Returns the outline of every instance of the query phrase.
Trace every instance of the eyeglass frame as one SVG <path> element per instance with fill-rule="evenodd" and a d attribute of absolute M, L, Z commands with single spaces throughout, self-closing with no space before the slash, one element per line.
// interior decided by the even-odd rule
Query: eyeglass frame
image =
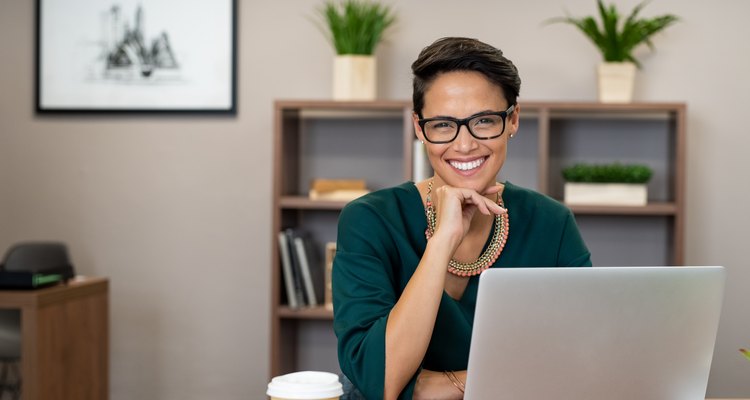
<path fill-rule="evenodd" d="M 453 142 L 457 138 L 462 126 L 466 126 L 471 136 L 478 140 L 488 140 L 497 138 L 503 135 L 506 127 L 506 118 L 515 111 L 516 104 L 513 104 L 504 111 L 482 112 L 475 114 L 463 119 L 460 119 L 452 117 L 444 117 L 422 118 L 418 119 L 417 122 L 423 133 L 425 140 L 434 144 L 445 144 Z M 479 137 L 473 132 L 468 122 L 476 118 L 490 115 L 502 116 L 503 128 L 499 134 L 489 137 Z M 446 141 L 436 141 L 430 140 L 425 132 L 425 125 L 430 122 L 439 120 L 455 122 L 457 125 L 456 131 L 454 137 Z"/>

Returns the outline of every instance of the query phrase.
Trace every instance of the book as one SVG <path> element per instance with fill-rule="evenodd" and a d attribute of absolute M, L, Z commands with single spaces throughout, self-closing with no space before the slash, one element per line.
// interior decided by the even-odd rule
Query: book
<path fill-rule="evenodd" d="M 286 238 L 287 247 L 290 257 L 293 282 L 294 296 L 299 307 L 304 307 L 308 304 L 305 299 L 299 256 L 295 250 L 294 239 L 296 234 L 293 228 L 288 228 L 284 230 Z"/>
<path fill-rule="evenodd" d="M 322 266 L 316 256 L 312 241 L 308 235 L 298 233 L 294 239 L 295 248 L 298 257 L 306 303 L 309 306 L 317 306 L 323 301 L 324 282 Z"/>
<path fill-rule="evenodd" d="M 365 181 L 360 179 L 313 179 L 309 193 L 309 198 L 312 200 L 350 201 L 370 192 L 366 187 Z"/>
<path fill-rule="evenodd" d="M 278 238 L 279 246 L 283 278 L 284 280 L 284 286 L 286 294 L 288 306 L 293 309 L 296 309 L 300 307 L 295 294 L 294 279 L 290 253 L 285 232 L 278 232 Z"/>
<path fill-rule="evenodd" d="M 332 287 L 332 277 L 333 263 L 336 251 L 336 242 L 327 242 L 325 249 L 325 283 L 324 306 L 326 309 L 333 310 Z"/>
<path fill-rule="evenodd" d="M 308 197 L 312 200 L 344 201 L 351 201 L 364 195 L 365 195 L 371 192 L 367 189 L 359 190 L 355 190 L 341 189 L 332 191 L 320 193 L 311 190 Z"/>

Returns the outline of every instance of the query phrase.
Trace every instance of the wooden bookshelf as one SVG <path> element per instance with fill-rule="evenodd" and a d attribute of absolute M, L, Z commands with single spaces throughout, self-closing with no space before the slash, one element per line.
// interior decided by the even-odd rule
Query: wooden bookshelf
<path fill-rule="evenodd" d="M 518 133 L 509 143 L 508 158 L 499 177 L 559 199 L 563 198 L 561 168 L 575 161 L 592 162 L 618 161 L 644 163 L 654 168 L 654 176 L 649 184 L 649 203 L 644 206 L 570 206 L 592 253 L 594 265 L 682 265 L 684 249 L 685 177 L 685 138 L 686 106 L 681 103 L 650 103 L 606 104 L 587 102 L 521 102 L 521 125 Z M 410 101 L 349 102 L 308 100 L 275 101 L 273 172 L 271 295 L 271 376 L 303 369 L 337 370 L 335 343 L 331 328 L 332 312 L 324 307 L 289 309 L 283 294 L 283 279 L 276 236 L 283 228 L 294 227 L 309 231 L 317 239 L 322 261 L 324 242 L 335 241 L 337 216 L 347 202 L 310 200 L 307 193 L 312 178 L 345 179 L 365 179 L 370 190 L 394 186 L 412 178 L 412 153 L 414 136 Z M 321 350 L 327 352 L 325 357 L 320 357 Z"/>

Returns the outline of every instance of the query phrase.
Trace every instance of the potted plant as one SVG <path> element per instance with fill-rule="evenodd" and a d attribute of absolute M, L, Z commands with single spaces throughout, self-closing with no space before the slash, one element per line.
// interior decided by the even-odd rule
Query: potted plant
<path fill-rule="evenodd" d="M 334 61 L 333 96 L 334 100 L 374 100 L 376 96 L 376 61 L 374 54 L 376 48 L 383 38 L 383 33 L 395 22 L 396 18 L 391 9 L 387 6 L 365 0 L 350 0 L 336 1 L 332 0 L 325 3 L 319 11 L 324 23 L 324 31 L 333 45 L 337 55 Z"/>
<path fill-rule="evenodd" d="M 624 165 L 619 163 L 603 164 L 589 164 L 579 163 L 563 169 L 562 173 L 565 180 L 564 195 L 564 203 L 571 205 L 615 205 L 642 206 L 647 204 L 647 189 L 646 185 L 652 175 L 652 170 L 646 165 Z"/>
<path fill-rule="evenodd" d="M 646 3 L 642 2 L 635 7 L 624 21 L 614 4 L 608 6 L 604 4 L 602 0 L 597 0 L 600 19 L 599 23 L 591 16 L 578 18 L 570 16 L 549 19 L 550 23 L 559 22 L 571 24 L 575 26 L 587 37 L 592 41 L 602 54 L 603 61 L 598 68 L 598 95 L 601 102 L 631 102 L 636 68 L 641 66 L 637 59 L 633 56 L 633 51 L 643 43 L 653 49 L 651 38 L 657 33 L 678 21 L 678 17 L 671 14 L 667 14 L 650 18 L 639 18 L 639 13 Z"/>

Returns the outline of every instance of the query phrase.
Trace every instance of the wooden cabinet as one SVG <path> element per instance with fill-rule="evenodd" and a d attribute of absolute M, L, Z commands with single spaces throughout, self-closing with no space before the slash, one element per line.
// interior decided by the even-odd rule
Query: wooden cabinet
<path fill-rule="evenodd" d="M 596 265 L 679 265 L 683 264 L 685 155 L 685 104 L 667 103 L 602 104 L 598 103 L 521 102 L 521 124 L 518 134 L 509 141 L 508 158 L 498 178 L 562 199 L 563 183 L 560 169 L 575 162 L 604 162 L 643 163 L 652 167 L 654 175 L 649 185 L 649 203 L 644 207 L 571 206 Z M 283 280 L 277 238 L 278 232 L 287 227 L 297 227 L 310 232 L 316 243 L 322 261 L 325 242 L 335 241 L 337 217 L 345 202 L 309 200 L 307 194 L 313 178 L 364 178 L 372 191 L 412 180 L 412 167 L 414 134 L 411 119 L 411 101 L 347 102 L 321 101 L 277 101 L 275 105 L 272 250 L 271 372 L 273 376 L 298 370 L 313 369 L 337 372 L 336 341 L 331 328 L 332 312 L 321 307 L 293 310 L 288 307 L 282 292 Z"/>
<path fill-rule="evenodd" d="M 109 283 L 107 278 L 78 278 L 67 283 L 36 290 L 0 290 L 0 309 L 19 310 L 21 317 L 21 400 L 55 399 L 66 400 L 103 400 L 109 398 Z"/>

